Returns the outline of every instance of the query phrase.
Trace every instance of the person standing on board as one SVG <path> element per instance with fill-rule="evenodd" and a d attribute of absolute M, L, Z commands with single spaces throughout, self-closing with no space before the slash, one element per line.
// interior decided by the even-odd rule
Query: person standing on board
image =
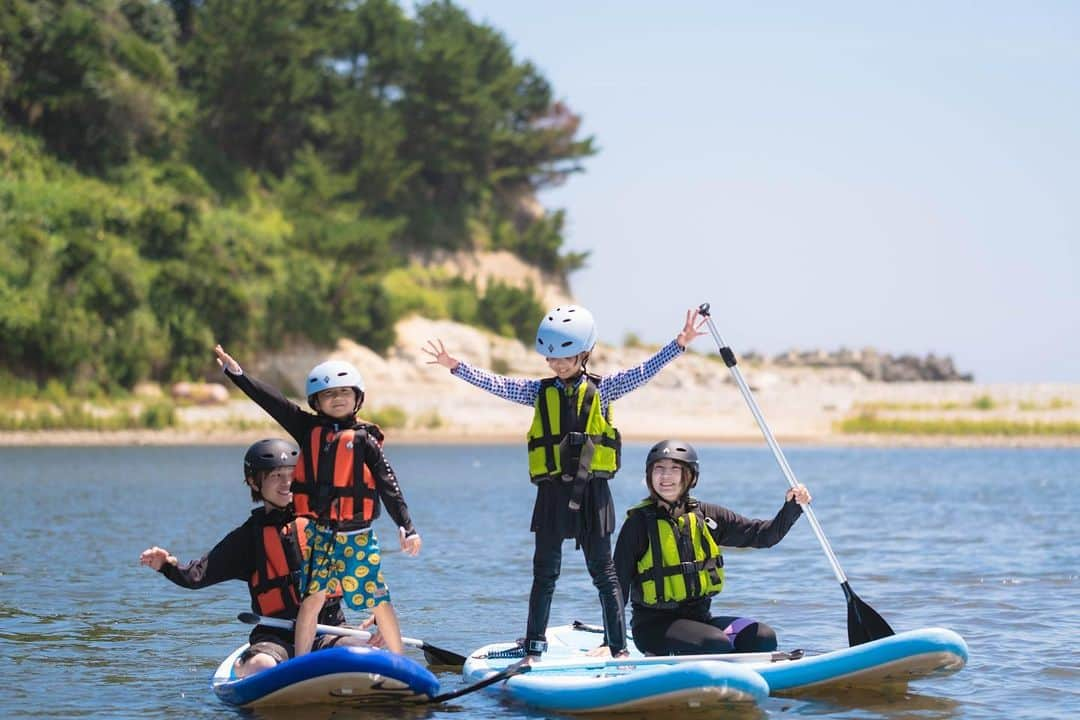
<path fill-rule="evenodd" d="M 295 518 L 291 505 L 293 496 L 290 487 L 299 452 L 297 445 L 289 441 L 271 438 L 258 441 L 247 450 L 244 459 L 244 480 L 250 490 L 253 502 L 263 502 L 243 524 L 232 531 L 201 558 L 183 565 L 165 549 L 154 546 L 142 552 L 139 564 L 152 568 L 180 587 L 196 590 L 230 580 L 239 580 L 247 583 L 251 598 L 251 609 L 258 615 L 295 621 L 300 606 L 301 594 L 298 579 L 303 567 L 304 528 L 308 520 Z M 292 631 L 258 625 L 249 634 L 249 646 L 237 661 L 234 670 L 236 677 L 244 677 L 276 665 L 294 656 L 294 639 Z M 319 619 L 322 624 L 339 626 L 345 623 L 339 596 L 333 596 L 323 606 Z M 369 643 L 354 637 L 321 634 L 314 642 L 314 649 Z M 370 644 L 381 644 L 376 633 Z"/>
<path fill-rule="evenodd" d="M 635 645 L 646 655 L 668 655 L 771 651 L 777 649 L 776 633 L 767 625 L 747 617 L 713 617 L 710 612 L 711 598 L 722 590 L 724 583 L 724 565 L 721 546 L 768 548 L 780 542 L 802 513 L 801 505 L 812 501 L 808 490 L 802 485 L 787 490 L 785 503 L 772 520 L 747 519 L 720 505 L 702 502 L 689 495 L 699 476 L 698 454 L 690 444 L 679 440 L 663 440 L 652 447 L 646 458 L 645 483 L 650 495 L 630 509 L 617 537 L 614 560 L 624 603 L 630 598 L 632 611 L 631 626 Z"/>
<path fill-rule="evenodd" d="M 621 437 L 611 420 L 611 403 L 646 383 L 671 361 L 683 353 L 689 342 L 700 335 L 697 310 L 687 311 L 685 323 L 677 337 L 640 365 L 602 377 L 587 372 L 587 362 L 598 338 L 592 314 L 582 306 L 566 305 L 554 308 L 539 322 L 534 349 L 545 357 L 554 376 L 538 380 L 506 377 L 473 367 L 449 354 L 440 339 L 430 340 L 423 351 L 433 358 L 428 363 L 446 366 L 454 376 L 502 398 L 534 408 L 534 418 L 527 434 L 529 475 L 537 490 L 531 525 L 534 536 L 533 578 L 523 650 L 527 664 L 547 650 L 546 631 L 554 590 L 561 568 L 563 540 L 573 538 L 584 553 L 586 565 L 600 598 L 604 623 L 604 643 L 595 654 L 620 656 L 626 652 L 624 608 L 612 560 L 610 538 L 615 526 L 613 502 L 608 482 L 620 467 Z"/>
<path fill-rule="evenodd" d="M 383 435 L 378 426 L 358 420 L 356 416 L 364 401 L 364 383 L 357 369 L 348 362 L 330 360 L 317 365 L 308 373 L 305 384 L 308 403 L 315 413 L 306 412 L 274 388 L 244 373 L 238 363 L 219 345 L 213 350 L 227 377 L 278 422 L 301 446 L 301 459 L 296 465 L 292 487 L 297 515 L 315 520 L 305 529 L 310 552 L 302 584 L 304 598 L 296 622 L 296 656 L 303 655 L 311 649 L 317 617 L 328 595 L 341 593 L 348 607 L 372 613 L 389 650 L 401 655 L 403 647 L 399 625 L 381 569 L 380 545 L 370 523 L 380 514 L 380 497 L 399 529 L 400 548 L 411 557 L 419 554 L 422 540 L 413 525 L 397 477 L 381 449 Z"/>

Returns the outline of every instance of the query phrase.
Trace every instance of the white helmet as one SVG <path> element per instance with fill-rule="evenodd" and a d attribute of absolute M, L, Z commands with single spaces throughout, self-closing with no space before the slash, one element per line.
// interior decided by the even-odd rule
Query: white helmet
<path fill-rule="evenodd" d="M 574 356 L 582 352 L 588 352 L 592 350 L 597 340 L 595 324 L 592 314 L 585 308 L 575 305 L 557 306 L 549 311 L 540 323 L 537 331 L 536 350 L 546 357 L 565 358 Z"/>
<path fill-rule="evenodd" d="M 314 409 L 318 410 L 314 397 L 320 392 L 327 389 L 342 387 L 350 387 L 355 389 L 357 393 L 357 409 L 362 402 L 364 393 L 364 383 L 359 371 L 349 362 L 337 360 L 328 360 L 314 367 L 308 374 L 306 382 L 306 393 L 309 405 Z"/>

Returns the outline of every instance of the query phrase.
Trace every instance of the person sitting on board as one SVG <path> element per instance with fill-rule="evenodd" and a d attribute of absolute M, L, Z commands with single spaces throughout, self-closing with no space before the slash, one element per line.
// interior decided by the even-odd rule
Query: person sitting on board
<path fill-rule="evenodd" d="M 415 557 L 421 550 L 421 537 L 415 529 L 395 473 L 382 450 L 383 433 L 376 425 L 359 420 L 356 416 L 364 401 L 364 383 L 357 369 L 348 362 L 331 360 L 316 365 L 305 378 L 307 401 L 315 413 L 307 412 L 270 386 L 244 373 L 239 364 L 218 345 L 214 351 L 227 377 L 278 422 L 302 447 L 301 458 L 296 466 L 292 488 L 297 515 L 315 520 L 305 530 L 310 551 L 302 583 L 303 600 L 296 623 L 296 656 L 300 656 L 311 650 L 317 617 L 328 595 L 341 593 L 348 608 L 372 612 L 388 649 L 400 655 L 403 651 L 400 627 L 381 568 L 380 546 L 371 524 L 380 513 L 380 497 L 398 528 L 401 550 Z"/>
<path fill-rule="evenodd" d="M 563 540 L 573 538 L 584 553 L 587 568 L 600 597 L 604 623 L 604 642 L 595 655 L 620 655 L 626 652 L 624 608 L 612 560 L 610 538 L 616 524 L 609 480 L 620 467 L 621 437 L 611 420 L 611 403 L 648 382 L 668 363 L 682 354 L 690 341 L 699 336 L 696 311 L 687 311 L 685 323 L 677 337 L 640 365 L 602 377 L 587 372 L 587 362 L 598 338 L 592 313 L 576 304 L 553 308 L 542 319 L 537 330 L 535 348 L 544 357 L 555 376 L 540 380 L 506 377 L 473 367 L 448 354 L 441 340 L 429 340 L 423 351 L 432 357 L 428 364 L 441 364 L 462 380 L 507 400 L 534 407 L 534 418 L 527 434 L 529 475 L 537 490 L 531 524 L 535 545 L 526 634 L 523 643 L 526 664 L 547 650 L 546 629 L 556 582 L 560 573 Z"/>
<path fill-rule="evenodd" d="M 176 557 L 161 547 L 154 546 L 142 552 L 139 563 L 157 571 L 179 586 L 191 589 L 203 588 L 228 580 L 239 580 L 248 583 L 252 611 L 258 615 L 295 621 L 301 600 L 298 578 L 303 566 L 303 529 L 308 520 L 293 516 L 290 484 L 300 450 L 294 443 L 280 439 L 264 439 L 253 444 L 244 456 L 244 478 L 254 502 L 262 502 L 244 523 L 229 533 L 207 555 L 181 566 Z M 245 677 L 289 659 L 294 655 L 293 632 L 286 630 L 258 625 L 250 633 L 249 646 L 237 661 L 234 670 L 236 677 Z M 349 645 L 382 645 L 381 637 L 375 632 L 370 642 L 354 637 L 322 634 L 315 642 L 316 649 Z M 341 626 L 346 622 L 337 596 L 328 601 L 318 619 L 325 625 Z"/>
<path fill-rule="evenodd" d="M 650 496 L 629 509 L 616 541 L 614 561 L 625 603 L 630 596 L 632 637 L 639 650 L 649 655 L 671 655 L 771 651 L 777 649 L 776 633 L 767 625 L 751 618 L 710 615 L 711 598 L 723 589 L 725 571 L 721 547 L 772 547 L 783 538 L 802 513 L 801 505 L 811 502 L 809 491 L 801 484 L 786 491 L 786 502 L 772 520 L 748 519 L 720 505 L 702 502 L 690 495 L 699 477 L 698 454 L 688 442 L 667 439 L 652 446 L 646 458 L 645 483 Z"/>

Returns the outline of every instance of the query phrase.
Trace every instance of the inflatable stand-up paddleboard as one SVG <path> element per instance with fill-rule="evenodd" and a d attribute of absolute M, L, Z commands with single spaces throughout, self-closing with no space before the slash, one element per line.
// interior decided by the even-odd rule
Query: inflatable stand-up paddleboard
<path fill-rule="evenodd" d="M 766 679 L 773 695 L 823 694 L 853 690 L 877 690 L 906 685 L 912 681 L 947 675 L 959 671 L 967 662 L 968 650 L 965 642 L 959 634 L 944 628 L 926 628 L 899 633 L 855 646 L 824 653 L 804 656 L 800 658 L 750 665 Z"/>
<path fill-rule="evenodd" d="M 652 659 L 638 658 L 630 661 L 586 657 L 583 650 L 566 643 L 560 634 L 548 629 L 549 649 L 530 671 L 492 686 L 507 698 L 547 711 L 569 713 L 651 712 L 692 708 L 708 708 L 752 704 L 768 696 L 769 687 L 760 674 L 739 664 L 704 661 L 699 662 L 652 664 Z M 520 660 L 523 654 L 517 644 L 504 642 L 487 645 L 472 653 L 464 665 L 463 674 L 467 682 L 478 682 Z M 595 647 L 597 635 L 583 633 Z"/>
<path fill-rule="evenodd" d="M 335 647 L 306 654 L 244 678 L 235 678 L 232 667 L 248 645 L 243 645 L 231 654 L 220 664 L 211 681 L 214 692 L 226 704 L 243 707 L 256 707 L 320 703 L 375 704 L 390 704 L 406 702 L 424 702 L 438 694 L 440 684 L 432 673 L 411 659 L 382 650 L 362 647 Z"/>
<path fill-rule="evenodd" d="M 964 667 L 968 658 L 968 648 L 961 636 L 946 628 L 925 628 L 901 633 L 855 646 L 818 654 L 788 653 L 741 653 L 648 658 L 654 662 L 686 662 L 715 661 L 738 664 L 756 671 L 767 681 L 772 695 L 797 695 L 801 693 L 824 693 L 861 689 L 872 690 L 904 685 L 910 682 L 955 673 Z M 553 639 L 567 655 L 580 657 L 600 643 L 602 636 L 596 627 L 579 624 L 548 628 L 549 644 Z M 643 658 L 630 641 L 631 657 Z"/>

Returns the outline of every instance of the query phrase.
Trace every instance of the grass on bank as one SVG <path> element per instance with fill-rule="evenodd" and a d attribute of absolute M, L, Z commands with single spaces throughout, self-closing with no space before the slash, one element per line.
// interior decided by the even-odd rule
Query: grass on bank
<path fill-rule="evenodd" d="M 0 431 L 38 431 L 71 430 L 110 431 L 150 429 L 154 430 L 176 427 L 178 421 L 175 404 L 168 400 L 155 400 L 151 402 L 123 402 L 104 407 L 81 400 L 65 399 L 48 402 L 34 401 L 21 401 L 8 408 L 0 409 Z"/>
<path fill-rule="evenodd" d="M 837 425 L 838 431 L 848 434 L 880 434 L 934 436 L 1080 436 L 1080 422 L 1074 421 L 1046 422 L 1026 422 L 1001 419 L 972 420 L 966 419 L 926 419 L 882 418 L 871 412 L 864 412 L 857 416 L 840 421 Z"/>
<path fill-rule="evenodd" d="M 967 402 L 913 403 L 898 403 L 886 402 L 866 403 L 858 405 L 858 409 L 866 413 L 873 413 L 881 411 L 938 411 L 971 410 L 988 411 L 1005 407 L 1011 404 L 994 399 L 989 395 L 983 394 Z M 1017 409 L 1023 411 L 1036 411 L 1057 410 L 1071 408 L 1074 404 L 1065 398 L 1054 397 L 1043 403 L 1032 401 L 1019 401 L 1016 405 Z"/>

